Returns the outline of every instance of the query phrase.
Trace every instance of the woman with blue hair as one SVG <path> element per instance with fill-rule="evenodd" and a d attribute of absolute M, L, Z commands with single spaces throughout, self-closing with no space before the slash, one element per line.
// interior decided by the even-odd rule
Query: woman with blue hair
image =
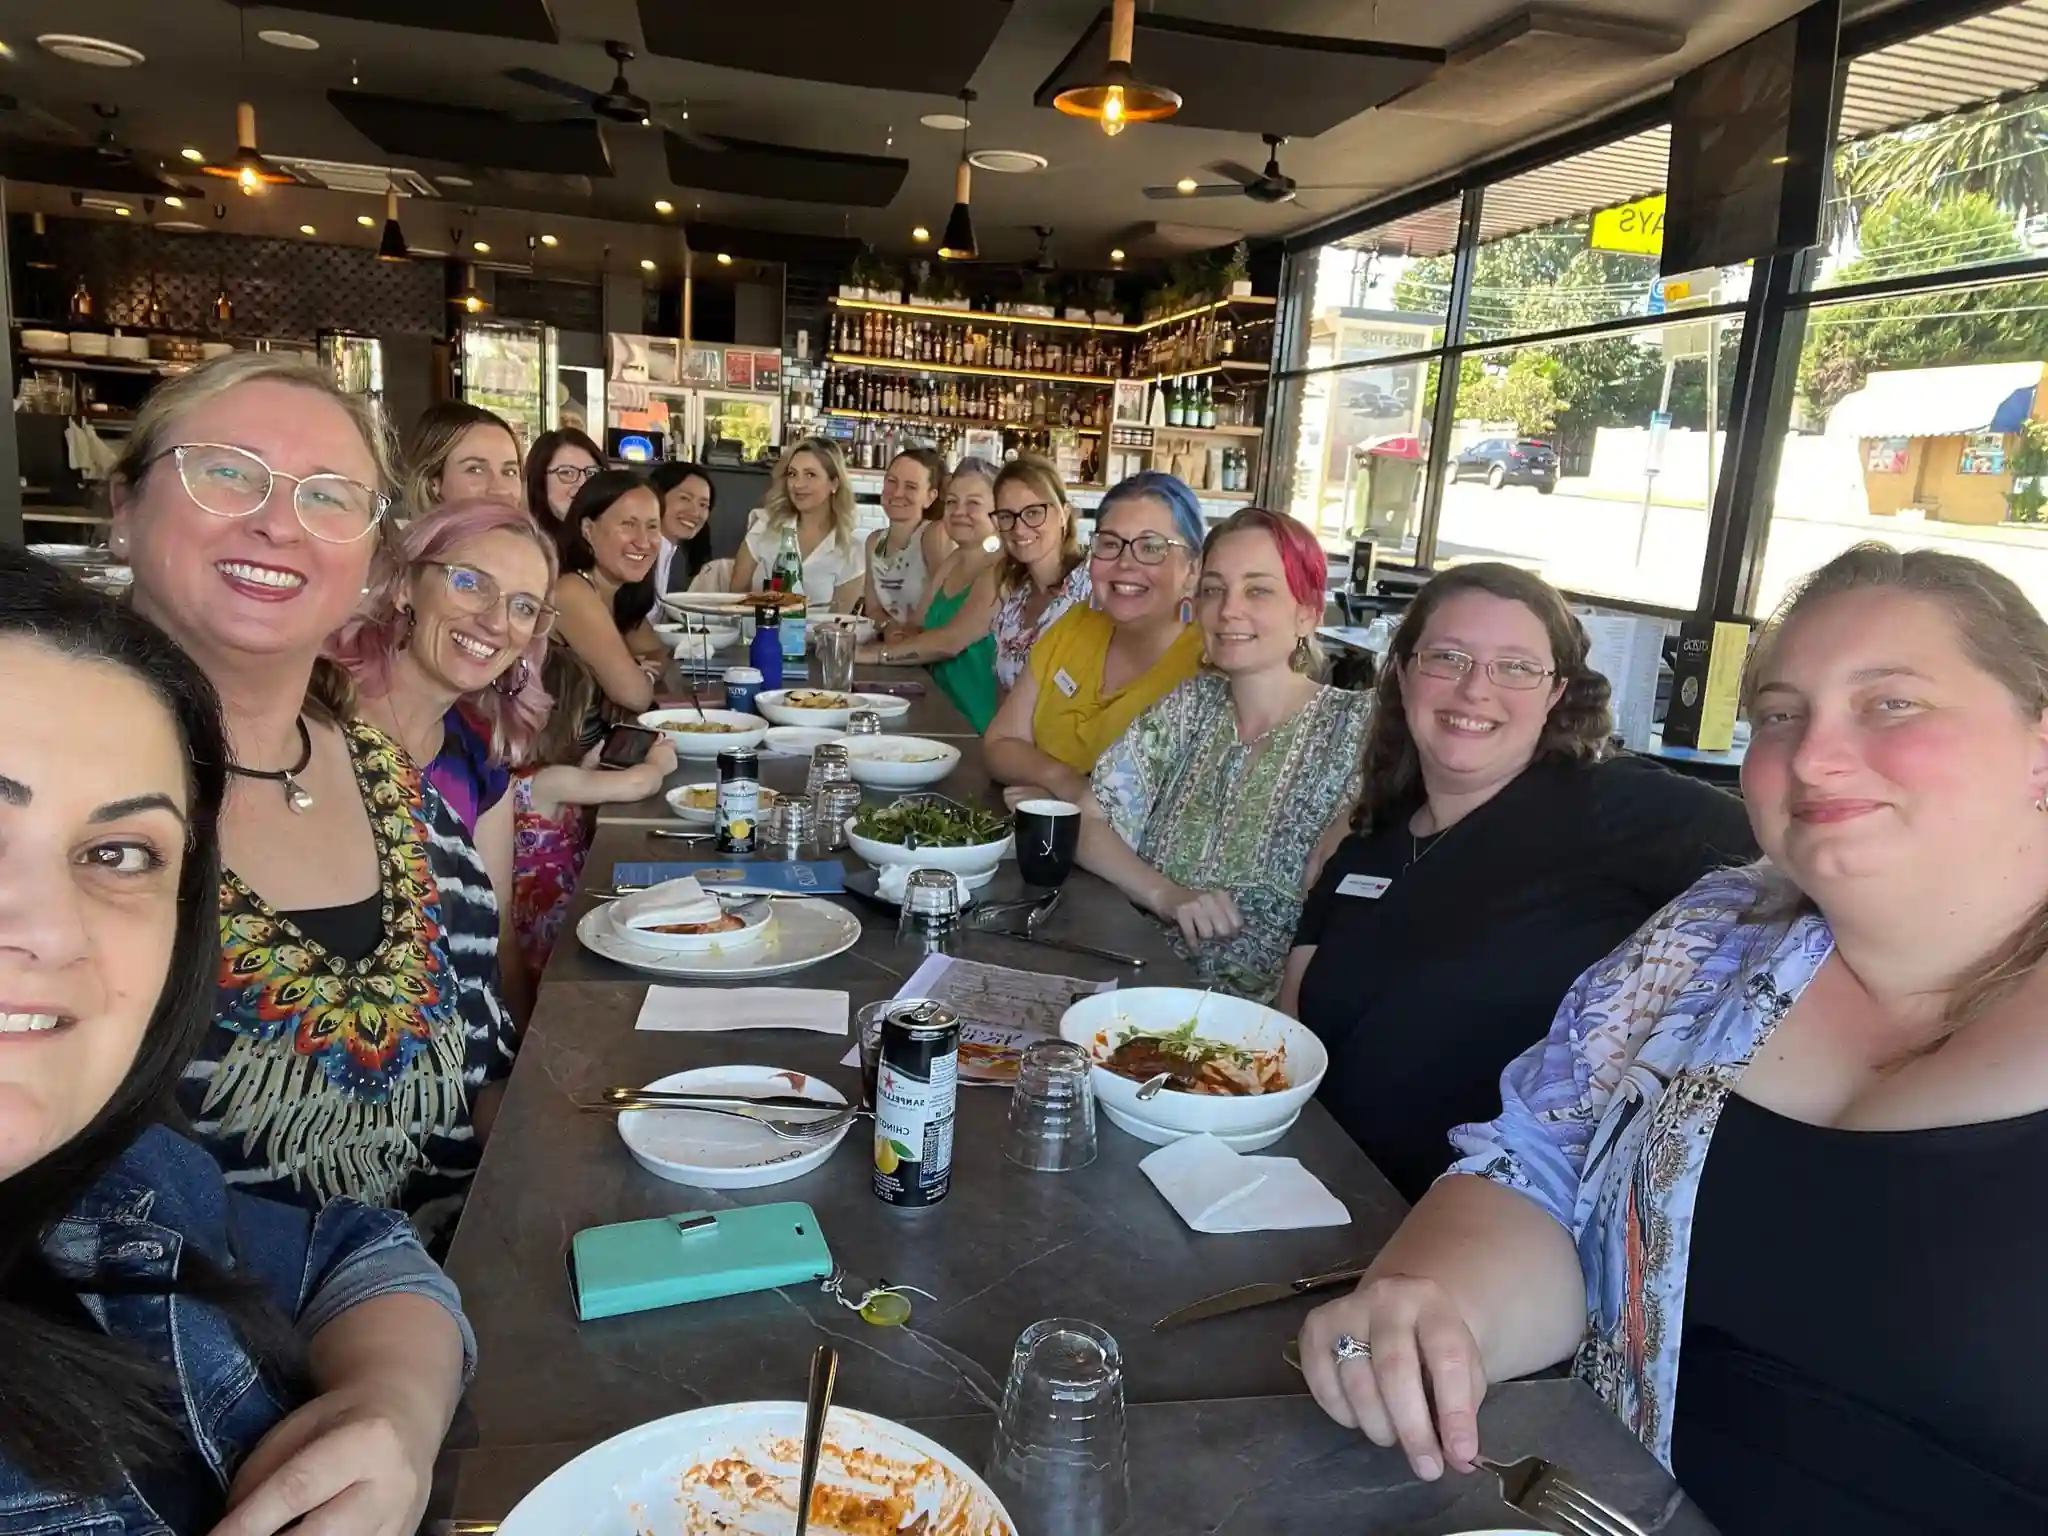
<path fill-rule="evenodd" d="M 1198 672 L 1203 638 L 1193 623 L 1192 605 L 1205 529 L 1198 501 L 1186 483 L 1169 474 L 1150 470 L 1123 480 L 1104 496 L 1088 552 L 1093 605 L 1072 609 L 1040 637 L 1030 652 L 1028 665 L 986 731 L 986 761 L 991 776 L 1009 786 L 1010 803 L 1048 796 L 1082 804 L 1096 761 L 1142 711 Z"/>

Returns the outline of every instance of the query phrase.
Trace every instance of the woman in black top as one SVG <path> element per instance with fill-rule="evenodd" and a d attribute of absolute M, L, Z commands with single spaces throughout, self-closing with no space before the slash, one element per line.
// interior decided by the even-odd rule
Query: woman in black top
<path fill-rule="evenodd" d="M 1575 978 L 1708 869 L 1754 857 L 1754 842 L 1738 799 L 1638 758 L 1604 756 L 1611 729 L 1607 681 L 1587 666 L 1588 641 L 1560 595 L 1535 575 L 1498 563 L 1458 567 L 1425 585 L 1402 620 L 1380 679 L 1354 830 L 1329 858 L 1304 908 L 1279 1000 L 1324 1040 L 1332 1059 L 1318 1096 L 1405 1198 L 1414 1201 L 1450 1163 L 1449 1129 L 1498 1113 L 1500 1070 L 1543 1033 Z"/>

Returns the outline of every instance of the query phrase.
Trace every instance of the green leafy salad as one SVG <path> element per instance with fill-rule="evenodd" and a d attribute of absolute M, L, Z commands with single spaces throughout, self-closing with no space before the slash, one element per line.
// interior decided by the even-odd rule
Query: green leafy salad
<path fill-rule="evenodd" d="M 885 806 L 863 806 L 854 819 L 854 830 L 861 836 L 878 842 L 909 847 L 969 847 L 1000 841 L 1010 830 L 1005 818 L 987 811 L 930 802 L 899 802 Z"/>

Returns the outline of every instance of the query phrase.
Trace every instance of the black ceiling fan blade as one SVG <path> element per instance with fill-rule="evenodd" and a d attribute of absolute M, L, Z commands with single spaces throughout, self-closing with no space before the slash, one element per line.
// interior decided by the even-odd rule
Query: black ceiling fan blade
<path fill-rule="evenodd" d="M 84 141 L 89 137 L 86 132 L 54 113 L 9 93 L 0 93 L 0 121 L 13 114 L 30 119 L 58 132 L 75 141 Z"/>
<path fill-rule="evenodd" d="M 1190 191 L 1183 191 L 1176 186 L 1152 186 L 1143 189 L 1143 195 L 1149 199 L 1164 200 L 1223 197 L 1244 195 L 1244 187 L 1236 184 L 1223 185 L 1210 184 L 1198 186 Z"/>
<path fill-rule="evenodd" d="M 1206 169 L 1213 173 L 1220 175 L 1242 186 L 1249 186 L 1263 179 L 1263 173 L 1236 162 L 1220 161 L 1209 164 Z"/>
<path fill-rule="evenodd" d="M 1297 192 L 1335 192 L 1342 191 L 1373 192 L 1386 190 L 1385 184 L 1295 184 L 1293 190 Z"/>
<path fill-rule="evenodd" d="M 115 162 L 100 155 L 94 147 L 55 146 L 46 140 L 0 139 L 0 176 L 25 182 L 70 187 L 77 190 L 148 196 L 180 190 L 175 184 L 133 160 Z"/>
<path fill-rule="evenodd" d="M 602 93 L 546 73 L 521 66 L 503 70 L 504 78 L 593 108 L 602 97 Z"/>
<path fill-rule="evenodd" d="M 649 125 L 670 134 L 693 150 L 703 153 L 721 154 L 726 152 L 727 145 L 716 136 L 699 131 L 671 117 L 657 113 L 649 119 Z"/>

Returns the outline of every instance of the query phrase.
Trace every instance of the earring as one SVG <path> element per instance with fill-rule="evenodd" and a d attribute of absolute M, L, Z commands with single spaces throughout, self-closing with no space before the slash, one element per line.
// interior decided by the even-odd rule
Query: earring
<path fill-rule="evenodd" d="M 1180 623 L 1185 626 L 1191 623 L 1194 617 L 1194 608 L 1191 598 L 1184 596 L 1180 603 L 1178 613 Z"/>
<path fill-rule="evenodd" d="M 2044 790 L 2043 794 L 2034 803 L 2034 809 L 2048 815 L 2048 790 Z"/>
<path fill-rule="evenodd" d="M 492 685 L 495 691 L 506 697 L 516 696 L 526 688 L 531 678 L 531 669 L 527 660 L 522 656 L 513 667 L 496 679 Z"/>
<path fill-rule="evenodd" d="M 1315 665 L 1315 655 L 1309 637 L 1305 634 L 1298 637 L 1297 642 L 1290 657 L 1290 666 L 1298 673 L 1307 674 L 1313 672 Z"/>
<path fill-rule="evenodd" d="M 408 606 L 400 610 L 405 620 L 405 627 L 396 644 L 396 650 L 407 650 L 416 629 L 416 612 Z"/>

